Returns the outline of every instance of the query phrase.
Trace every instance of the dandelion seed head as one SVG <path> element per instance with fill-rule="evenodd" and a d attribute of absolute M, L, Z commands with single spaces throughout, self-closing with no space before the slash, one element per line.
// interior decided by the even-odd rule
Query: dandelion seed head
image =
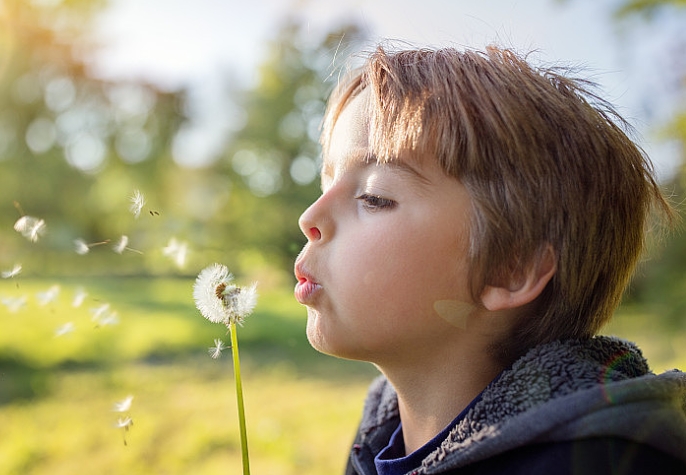
<path fill-rule="evenodd" d="M 217 299 L 223 299 L 224 297 L 224 293 L 227 287 L 226 283 L 222 282 L 215 287 L 215 295 Z"/>
<path fill-rule="evenodd" d="M 15 264 L 12 269 L 5 271 L 1 272 L 2 278 L 8 279 L 6 278 L 12 278 L 16 276 L 20 273 L 22 269 L 22 265 L 20 264 Z"/>
<path fill-rule="evenodd" d="M 116 402 L 113 407 L 113 411 L 116 412 L 128 412 L 130 409 L 134 398 L 131 394 L 121 401 Z"/>
<path fill-rule="evenodd" d="M 32 242 L 36 242 L 46 231 L 45 220 L 25 215 L 17 220 L 14 225 L 14 229 Z"/>
<path fill-rule="evenodd" d="M 228 326 L 231 322 L 241 324 L 247 315 L 252 312 L 256 304 L 257 295 L 256 284 L 243 288 L 231 284 L 233 277 L 226 266 L 218 264 L 213 264 L 202 270 L 196 280 L 193 293 L 196 306 L 204 318 L 216 323 L 222 323 Z"/>
<path fill-rule="evenodd" d="M 233 312 L 240 317 L 237 323 L 242 323 L 245 317 L 253 312 L 257 302 L 257 282 L 250 285 L 251 286 L 239 288 L 239 292 L 232 297 Z"/>
<path fill-rule="evenodd" d="M 221 339 L 214 339 L 215 346 L 209 347 L 208 351 L 210 355 L 213 359 L 217 359 L 222 356 L 221 355 L 222 351 L 227 348 L 226 347 Z"/>
<path fill-rule="evenodd" d="M 130 198 L 131 204 L 129 209 L 133 213 L 135 218 L 138 218 L 146 202 L 144 195 L 139 191 L 141 190 L 136 189 Z"/>

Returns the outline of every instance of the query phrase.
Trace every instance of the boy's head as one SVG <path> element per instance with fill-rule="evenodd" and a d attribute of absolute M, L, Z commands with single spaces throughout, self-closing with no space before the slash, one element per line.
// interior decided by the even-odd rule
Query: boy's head
<path fill-rule="evenodd" d="M 644 244 L 644 232 L 649 211 L 655 202 L 668 211 L 646 157 L 613 120 L 623 123 L 609 105 L 583 88 L 589 84 L 562 76 L 555 71 L 535 69 L 513 52 L 492 47 L 483 52 L 453 50 L 414 50 L 389 53 L 380 48 L 333 93 L 325 118 L 322 139 L 325 153 L 336 119 L 349 102 L 364 90 L 369 90 L 370 154 L 385 162 L 399 158 L 437 161 L 446 174 L 460 181 L 467 188 L 473 203 L 470 243 L 472 297 L 478 302 L 485 286 L 507 286 L 521 278 L 545 253 L 553 253 L 558 270 L 536 300 L 521 310 L 514 332 L 498 347 L 502 357 L 509 359 L 538 343 L 560 338 L 586 337 L 595 334 L 615 310 L 632 274 Z"/>

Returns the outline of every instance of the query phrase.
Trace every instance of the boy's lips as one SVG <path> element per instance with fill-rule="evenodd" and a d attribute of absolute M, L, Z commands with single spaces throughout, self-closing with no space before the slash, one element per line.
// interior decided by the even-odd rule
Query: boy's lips
<path fill-rule="evenodd" d="M 321 289 L 321 285 L 315 281 L 313 277 L 298 263 L 295 267 L 295 276 L 298 281 L 294 290 L 294 295 L 297 301 L 302 304 L 305 305 L 312 302 L 318 290 Z"/>

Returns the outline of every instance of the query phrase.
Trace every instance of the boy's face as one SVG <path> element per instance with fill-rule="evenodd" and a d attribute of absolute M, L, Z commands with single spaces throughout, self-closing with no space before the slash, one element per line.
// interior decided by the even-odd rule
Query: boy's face
<path fill-rule="evenodd" d="M 329 147 L 325 151 L 322 175 L 322 196 L 301 215 L 299 223 L 308 241 L 296 262 L 296 297 L 308 310 L 307 336 L 312 346 L 322 352 L 346 358 L 370 361 L 377 364 L 420 364 L 421 353 L 441 351 L 456 332 L 461 332 L 469 314 L 475 307 L 470 297 L 467 277 L 471 197 L 457 180 L 445 175 L 434 160 L 398 160 L 388 164 L 378 164 L 368 149 L 368 125 L 365 108 L 368 92 L 363 92 L 344 109 L 334 128 Z"/>

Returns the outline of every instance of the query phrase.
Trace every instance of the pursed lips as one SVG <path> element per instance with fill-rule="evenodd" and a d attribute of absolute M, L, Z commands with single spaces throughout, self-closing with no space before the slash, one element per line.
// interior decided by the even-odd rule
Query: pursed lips
<path fill-rule="evenodd" d="M 312 303 L 317 292 L 322 287 L 304 267 L 301 261 L 297 261 L 294 269 L 295 276 L 298 281 L 295 286 L 294 295 L 297 301 L 302 304 L 305 305 Z"/>

